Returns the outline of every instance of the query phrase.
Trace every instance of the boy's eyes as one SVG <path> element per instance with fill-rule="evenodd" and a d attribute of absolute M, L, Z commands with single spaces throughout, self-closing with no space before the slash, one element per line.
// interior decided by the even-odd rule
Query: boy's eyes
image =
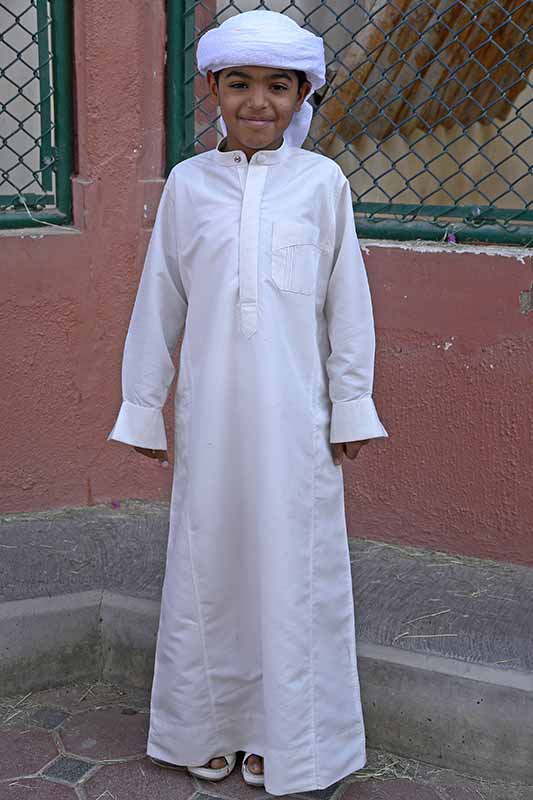
<path fill-rule="evenodd" d="M 243 82 L 230 83 L 228 87 L 238 89 L 243 88 L 247 88 L 247 84 Z M 283 84 L 274 84 L 270 87 L 276 91 L 287 91 L 288 87 Z"/>

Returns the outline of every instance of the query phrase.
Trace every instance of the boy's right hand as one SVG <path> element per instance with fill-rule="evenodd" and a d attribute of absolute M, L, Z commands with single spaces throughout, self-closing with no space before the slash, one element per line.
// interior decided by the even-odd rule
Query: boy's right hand
<path fill-rule="evenodd" d="M 134 450 L 139 453 L 143 455 L 153 459 L 157 459 L 162 467 L 165 468 L 169 467 L 168 452 L 165 450 L 156 450 L 158 449 L 145 448 L 134 446 Z"/>

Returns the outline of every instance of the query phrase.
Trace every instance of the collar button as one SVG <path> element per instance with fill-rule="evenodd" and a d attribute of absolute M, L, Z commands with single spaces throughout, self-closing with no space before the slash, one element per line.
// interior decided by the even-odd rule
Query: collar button
<path fill-rule="evenodd" d="M 241 162 L 241 156 L 237 154 L 238 155 L 234 155 L 233 160 L 238 163 Z"/>

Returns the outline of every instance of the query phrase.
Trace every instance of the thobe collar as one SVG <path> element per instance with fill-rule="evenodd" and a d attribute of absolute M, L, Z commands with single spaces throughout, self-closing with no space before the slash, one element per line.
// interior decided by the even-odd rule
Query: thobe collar
<path fill-rule="evenodd" d="M 216 162 L 223 166 L 234 167 L 247 164 L 272 165 L 280 163 L 288 157 L 292 148 L 289 146 L 284 137 L 280 147 L 272 150 L 259 150 L 254 153 L 249 162 L 243 150 L 236 150 L 224 151 L 219 148 L 226 144 L 226 137 L 211 152 Z"/>

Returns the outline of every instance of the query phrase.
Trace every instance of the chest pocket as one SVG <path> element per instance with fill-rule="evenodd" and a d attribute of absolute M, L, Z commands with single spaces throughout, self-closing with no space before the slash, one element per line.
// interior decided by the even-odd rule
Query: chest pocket
<path fill-rule="evenodd" d="M 321 229 L 311 224 L 274 222 L 272 240 L 272 279 L 276 286 L 282 291 L 308 295 L 313 294 L 315 289 L 318 266 L 321 255 L 328 247 L 321 240 Z"/>

